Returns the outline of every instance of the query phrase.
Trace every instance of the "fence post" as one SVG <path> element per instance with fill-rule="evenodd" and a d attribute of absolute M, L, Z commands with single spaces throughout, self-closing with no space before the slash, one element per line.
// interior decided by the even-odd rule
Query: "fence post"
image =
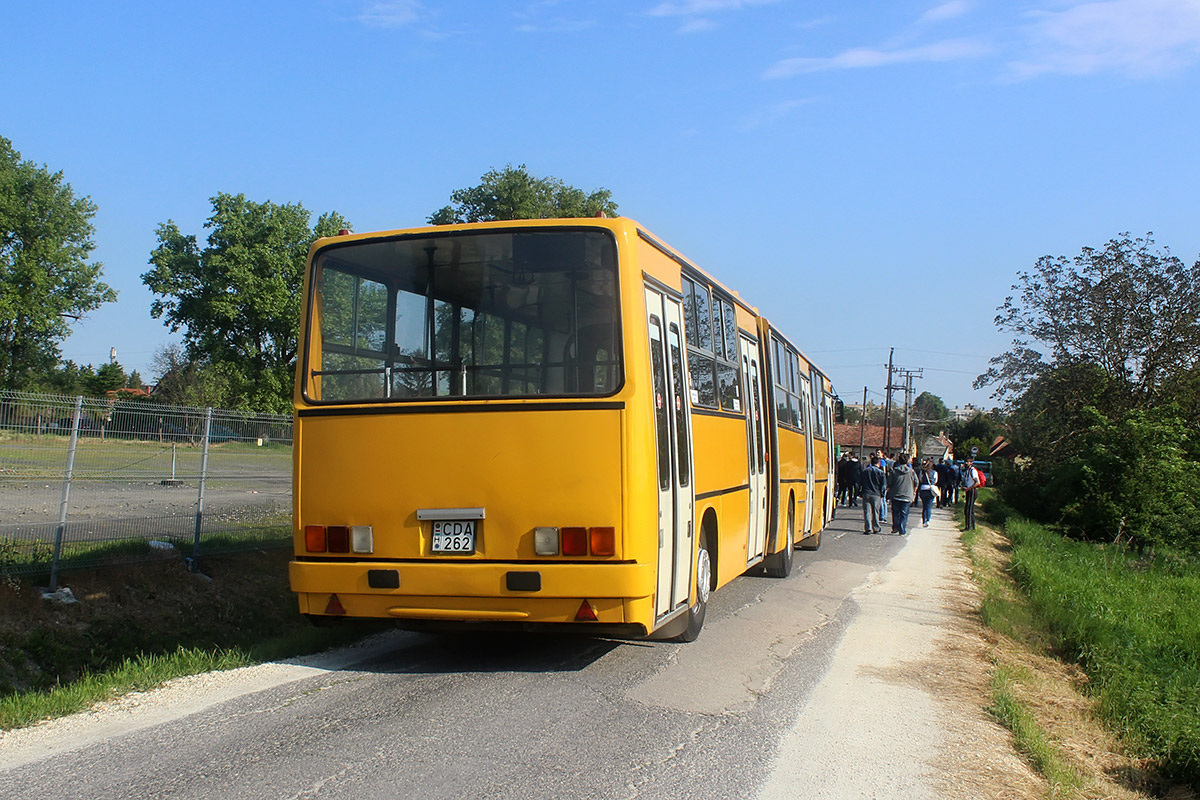
<path fill-rule="evenodd" d="M 80 424 L 83 395 L 76 397 L 71 433 L 58 522 L 54 545 L 49 588 L 49 592 L 56 592 L 58 588 L 57 584 L 60 558 L 69 506 L 69 497 Z"/>
<path fill-rule="evenodd" d="M 188 564 L 189 570 L 193 572 L 198 571 L 198 561 L 203 515 L 205 488 L 209 450 L 212 415 L 213 408 L 206 407 L 204 431 L 202 443 L 202 451 L 201 470 L 195 524 L 193 551 Z"/>

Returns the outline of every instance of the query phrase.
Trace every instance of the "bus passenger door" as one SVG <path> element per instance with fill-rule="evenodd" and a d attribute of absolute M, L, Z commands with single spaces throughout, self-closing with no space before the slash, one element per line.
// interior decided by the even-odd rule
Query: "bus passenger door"
<path fill-rule="evenodd" d="M 813 508 L 815 475 L 814 452 L 814 446 L 815 412 L 812 406 L 811 384 L 808 378 L 801 376 L 800 381 L 801 402 L 804 421 L 806 448 L 806 475 L 805 508 L 803 524 L 803 530 L 806 535 L 813 531 Z"/>
<path fill-rule="evenodd" d="M 692 457 L 690 422 L 682 330 L 682 309 L 679 301 L 647 287 L 646 295 L 655 424 L 655 436 L 658 491 L 658 530 L 659 538 L 656 616 L 660 617 L 688 604 L 691 590 L 693 543 Z"/>
<path fill-rule="evenodd" d="M 747 456 L 750 493 L 747 563 L 752 563 L 764 556 L 770 516 L 767 511 L 768 479 L 766 474 L 765 449 L 765 410 L 763 406 L 765 395 L 761 382 L 761 371 L 759 366 L 757 345 L 748 337 L 740 336 L 743 380 L 742 395 L 745 405 L 748 452 Z"/>

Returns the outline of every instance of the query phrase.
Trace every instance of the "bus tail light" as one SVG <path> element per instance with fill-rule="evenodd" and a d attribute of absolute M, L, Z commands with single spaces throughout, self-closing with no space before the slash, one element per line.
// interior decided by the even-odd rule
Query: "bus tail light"
<path fill-rule="evenodd" d="M 347 525 L 327 526 L 327 541 L 329 553 L 348 553 L 350 548 L 350 529 Z"/>
<path fill-rule="evenodd" d="M 588 538 L 587 529 L 582 527 L 564 527 L 561 529 L 562 549 L 562 554 L 566 556 L 586 556 L 587 552 Z"/>
<path fill-rule="evenodd" d="M 587 599 L 583 600 L 575 617 L 575 621 L 597 621 L 597 617 L 594 609 Z"/>
<path fill-rule="evenodd" d="M 593 556 L 611 556 L 615 555 L 615 529 L 612 527 L 593 527 L 589 529 L 590 550 Z"/>
<path fill-rule="evenodd" d="M 534 529 L 534 542 L 535 554 L 543 556 L 553 556 L 559 554 L 559 532 L 558 528 L 552 527 L 538 527 Z"/>
<path fill-rule="evenodd" d="M 305 547 L 310 552 L 325 552 L 327 548 L 326 541 L 326 533 L 325 526 L 321 525 L 305 525 Z"/>

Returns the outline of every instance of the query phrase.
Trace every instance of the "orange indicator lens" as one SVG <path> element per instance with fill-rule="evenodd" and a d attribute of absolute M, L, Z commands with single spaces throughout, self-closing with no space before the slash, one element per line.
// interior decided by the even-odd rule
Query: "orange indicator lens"
<path fill-rule="evenodd" d="M 615 553 L 615 529 L 612 527 L 591 527 L 589 531 L 590 547 L 592 555 L 597 556 L 613 556 Z"/>
<path fill-rule="evenodd" d="M 305 528 L 305 543 L 306 549 L 310 552 L 326 552 L 326 540 L 325 527 L 321 525 L 307 525 Z"/>

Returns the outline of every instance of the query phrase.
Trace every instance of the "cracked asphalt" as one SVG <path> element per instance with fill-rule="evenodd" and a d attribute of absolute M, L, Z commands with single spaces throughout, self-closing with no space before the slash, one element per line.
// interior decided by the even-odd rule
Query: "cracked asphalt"
<path fill-rule="evenodd" d="M 948 512 L 940 512 L 930 529 L 915 528 L 908 538 L 862 535 L 857 509 L 843 509 L 816 553 L 797 551 L 795 571 L 785 580 L 743 576 L 713 595 L 701 639 L 687 645 L 556 636 L 383 634 L 352 647 L 308 659 L 193 677 L 68 718 L 0 735 L 0 795 L 11 800 L 59 795 L 75 797 L 270 798 L 764 798 L 946 797 L 956 780 L 939 759 L 964 715 L 960 700 L 938 690 L 940 644 L 958 622 L 950 587 L 966 572 Z"/>

